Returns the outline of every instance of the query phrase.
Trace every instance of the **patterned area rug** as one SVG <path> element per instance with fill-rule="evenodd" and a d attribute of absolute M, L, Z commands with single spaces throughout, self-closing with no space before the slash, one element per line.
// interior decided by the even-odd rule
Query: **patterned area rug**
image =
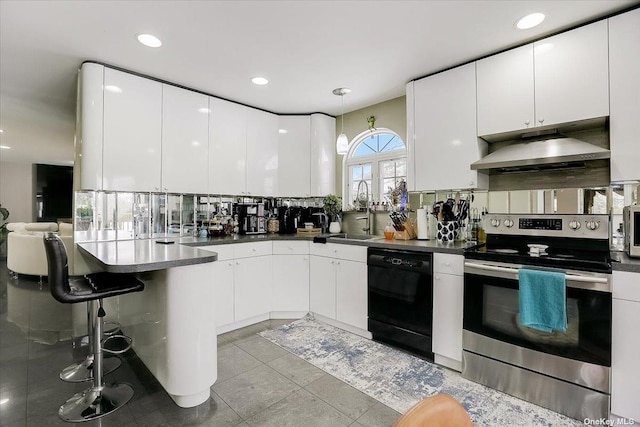
<path fill-rule="evenodd" d="M 494 425 L 523 426 L 583 426 L 581 422 L 462 378 L 460 374 L 392 348 L 331 326 L 307 317 L 275 329 L 261 332 L 261 336 L 390 407 L 402 413 L 425 397 L 444 392 L 454 397 L 465 407 L 473 421 L 477 426 Z"/>

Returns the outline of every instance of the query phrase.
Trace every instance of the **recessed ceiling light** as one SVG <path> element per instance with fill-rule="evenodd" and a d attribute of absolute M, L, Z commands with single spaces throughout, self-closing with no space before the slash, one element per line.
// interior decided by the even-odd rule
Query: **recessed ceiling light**
<path fill-rule="evenodd" d="M 192 141 L 191 144 L 193 146 L 200 146 L 200 142 L 198 141 Z"/>
<path fill-rule="evenodd" d="M 150 34 L 141 34 L 137 36 L 138 41 L 144 45 L 149 47 L 156 48 L 161 46 L 162 42 L 156 37 Z"/>
<path fill-rule="evenodd" d="M 5 399 L 0 400 L 0 405 L 2 405 L 8 403 L 10 399 L 8 398 L 3 398 Z"/>
<path fill-rule="evenodd" d="M 252 82 L 257 85 L 264 85 L 268 84 L 268 80 L 266 78 L 262 77 L 255 77 L 251 79 Z"/>
<path fill-rule="evenodd" d="M 0 149 L 10 149 L 11 147 L 3 145 L 0 145 Z"/>
<path fill-rule="evenodd" d="M 289 132 L 285 129 L 279 129 L 279 133 L 281 134 L 285 134 Z"/>
<path fill-rule="evenodd" d="M 122 93 L 122 89 L 120 87 L 113 85 L 107 85 L 103 88 L 106 90 L 113 93 Z"/>
<path fill-rule="evenodd" d="M 4 132 L 3 129 L 0 129 L 0 133 L 3 133 Z"/>
<path fill-rule="evenodd" d="M 538 25 L 544 21 L 545 15 L 542 13 L 535 12 L 537 13 L 532 13 L 521 18 L 516 22 L 516 27 L 519 29 L 529 29 L 534 27 Z"/>
<path fill-rule="evenodd" d="M 210 109 L 205 107 L 201 108 L 200 109 L 199 107 L 198 112 L 203 113 L 209 113 L 210 111 Z"/>

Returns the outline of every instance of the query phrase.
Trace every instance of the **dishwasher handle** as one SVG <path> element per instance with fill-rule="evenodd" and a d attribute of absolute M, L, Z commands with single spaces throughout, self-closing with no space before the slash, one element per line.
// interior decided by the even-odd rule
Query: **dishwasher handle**
<path fill-rule="evenodd" d="M 369 254 L 367 265 L 384 268 L 408 270 L 419 272 L 430 272 L 431 268 L 431 263 L 430 259 L 414 259 L 416 258 L 398 256 L 394 254 Z"/>

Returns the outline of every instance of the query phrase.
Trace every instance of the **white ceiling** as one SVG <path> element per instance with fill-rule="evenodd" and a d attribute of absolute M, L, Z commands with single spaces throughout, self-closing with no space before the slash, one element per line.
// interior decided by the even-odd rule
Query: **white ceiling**
<path fill-rule="evenodd" d="M 322 112 L 340 115 L 340 100 L 330 92 L 337 87 L 349 87 L 354 91 L 343 98 L 346 112 L 404 95 L 405 85 L 409 80 L 532 40 L 632 6 L 639 0 L 485 1 L 159 1 L 26 1 L 0 0 L 0 129 L 0 144 L 11 146 L 11 150 L 0 150 L 0 161 L 71 164 L 73 159 L 76 71 L 84 60 L 93 60 L 124 68 L 278 113 Z M 524 31 L 513 28 L 517 18 L 534 11 L 544 12 L 548 17 L 540 27 Z M 138 33 L 152 33 L 164 41 L 160 49 L 145 48 L 135 40 Z M 270 79 L 268 86 L 255 86 L 249 80 L 258 74 Z"/>

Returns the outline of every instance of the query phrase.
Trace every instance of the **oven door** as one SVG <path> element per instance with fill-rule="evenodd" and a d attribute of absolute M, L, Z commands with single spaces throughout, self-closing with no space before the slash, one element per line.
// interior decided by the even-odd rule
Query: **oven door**
<path fill-rule="evenodd" d="M 602 366 L 611 367 L 611 320 L 612 300 L 610 286 L 610 274 L 585 272 L 566 271 L 567 294 L 567 331 L 542 332 L 520 325 L 519 318 L 519 295 L 518 272 L 519 265 L 471 260 L 467 260 L 465 264 L 464 283 L 464 305 L 463 326 L 464 330 L 505 343 L 544 353 Z"/>

